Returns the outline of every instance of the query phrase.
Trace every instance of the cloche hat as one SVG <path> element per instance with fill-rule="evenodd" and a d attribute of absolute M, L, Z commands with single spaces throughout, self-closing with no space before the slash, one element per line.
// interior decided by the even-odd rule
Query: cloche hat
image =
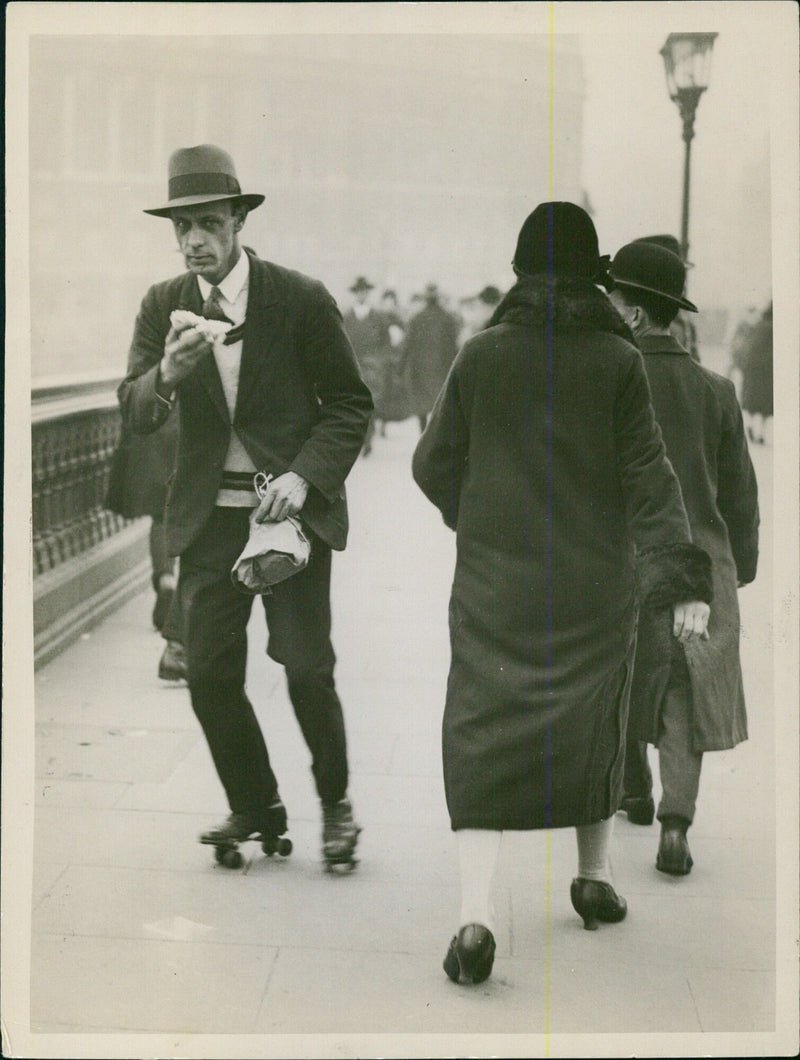
<path fill-rule="evenodd" d="M 528 276 L 545 273 L 600 281 L 610 258 L 599 255 L 597 234 L 591 218 L 585 210 L 571 202 L 546 202 L 538 205 L 525 221 L 520 231 L 512 264 L 517 275 Z"/>
<path fill-rule="evenodd" d="M 202 203 L 236 199 L 244 203 L 250 211 L 262 204 L 266 196 L 259 194 L 243 194 L 237 178 L 233 161 L 228 153 L 215 145 L 205 144 L 193 147 L 177 149 L 170 157 L 168 172 L 168 202 L 161 207 L 144 210 L 147 214 L 168 218 L 174 208 L 197 205 Z"/>
<path fill-rule="evenodd" d="M 680 257 L 663 247 L 648 241 L 635 241 L 622 247 L 615 256 L 607 272 L 614 286 L 643 290 L 678 304 L 682 308 L 694 312 L 698 311 L 697 307 L 683 295 L 686 273 L 685 266 Z"/>

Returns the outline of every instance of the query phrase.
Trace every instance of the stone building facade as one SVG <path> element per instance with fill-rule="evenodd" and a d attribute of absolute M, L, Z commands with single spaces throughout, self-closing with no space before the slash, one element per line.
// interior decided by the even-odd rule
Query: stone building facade
<path fill-rule="evenodd" d="M 548 197 L 551 93 L 549 41 L 543 36 L 341 35 L 330 36 L 212 37 L 35 37 L 30 50 L 30 123 L 31 360 L 33 378 L 122 372 L 136 309 L 148 284 L 182 270 L 169 224 L 140 213 L 165 198 L 167 158 L 174 147 L 214 141 L 233 153 L 244 189 L 264 192 L 267 202 L 249 218 L 243 239 L 263 256 L 319 277 L 345 305 L 348 286 L 357 273 L 397 288 L 405 300 L 432 280 L 455 301 L 491 282 L 503 287 L 512 281 L 509 263 L 520 222 L 539 200 Z M 553 173 L 555 197 L 581 200 L 582 63 L 576 39 L 559 37 L 553 56 Z"/>

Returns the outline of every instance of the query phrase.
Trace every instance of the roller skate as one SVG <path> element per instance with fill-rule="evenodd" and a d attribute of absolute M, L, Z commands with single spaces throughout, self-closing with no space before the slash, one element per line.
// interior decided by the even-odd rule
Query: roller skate
<path fill-rule="evenodd" d="M 285 807 L 278 798 L 269 808 L 266 821 L 251 814 L 233 813 L 219 826 L 200 835 L 200 844 L 214 846 L 216 862 L 224 867 L 234 869 L 241 867 L 244 859 L 239 849 L 240 844 L 252 840 L 260 842 L 262 850 L 268 857 L 278 853 L 281 857 L 288 857 L 294 847 L 291 840 L 283 837 L 287 829 L 287 819 Z"/>
<path fill-rule="evenodd" d="M 323 855 L 326 871 L 333 872 L 339 870 L 352 871 L 358 862 L 354 855 L 360 829 L 354 821 L 350 799 L 344 798 L 338 802 L 330 804 L 322 803 L 323 815 Z"/>

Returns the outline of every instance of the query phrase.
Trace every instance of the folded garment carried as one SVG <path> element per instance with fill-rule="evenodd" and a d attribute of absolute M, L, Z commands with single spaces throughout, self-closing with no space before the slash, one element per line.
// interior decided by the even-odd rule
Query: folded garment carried
<path fill-rule="evenodd" d="M 288 516 L 284 521 L 256 523 L 254 510 L 250 517 L 250 532 L 248 542 L 232 568 L 231 577 L 234 585 L 244 592 L 255 594 L 268 593 L 272 585 L 282 581 L 306 567 L 311 553 L 310 542 L 297 518 Z"/>

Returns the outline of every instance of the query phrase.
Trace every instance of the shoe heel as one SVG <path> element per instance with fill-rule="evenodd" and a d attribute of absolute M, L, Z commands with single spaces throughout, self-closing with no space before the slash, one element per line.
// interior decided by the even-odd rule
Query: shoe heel
<path fill-rule="evenodd" d="M 480 984 L 490 977 L 493 965 L 496 946 L 493 934 L 482 925 L 471 924 L 462 927 L 458 935 L 453 937 L 443 964 L 444 971 L 452 981 L 461 984 Z"/>
<path fill-rule="evenodd" d="M 584 922 L 584 930 L 597 931 L 599 921 L 606 923 L 618 923 L 626 917 L 627 905 L 624 899 L 618 896 L 610 884 L 593 881 L 582 878 L 574 878 L 570 890 L 570 895 L 573 907 Z"/>

